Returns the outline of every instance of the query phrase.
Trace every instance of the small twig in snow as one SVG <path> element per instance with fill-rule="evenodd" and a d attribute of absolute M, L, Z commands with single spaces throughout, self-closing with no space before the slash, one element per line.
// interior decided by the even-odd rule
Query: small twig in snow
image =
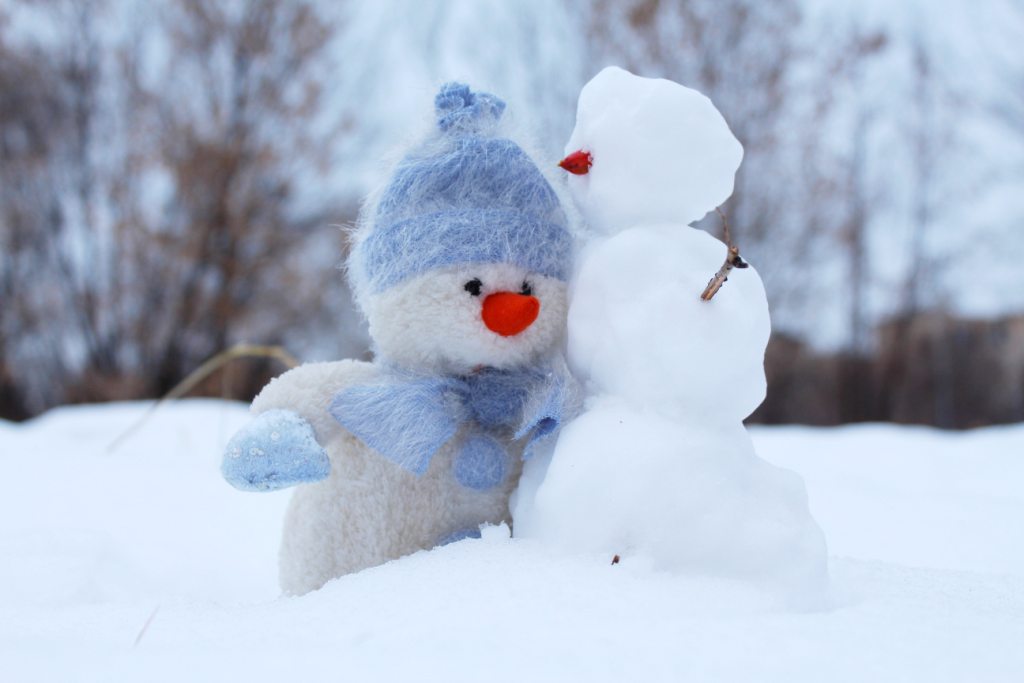
<path fill-rule="evenodd" d="M 137 647 L 155 618 L 161 606 L 157 605 L 143 625 L 136 638 L 133 644 L 133 648 Z"/>

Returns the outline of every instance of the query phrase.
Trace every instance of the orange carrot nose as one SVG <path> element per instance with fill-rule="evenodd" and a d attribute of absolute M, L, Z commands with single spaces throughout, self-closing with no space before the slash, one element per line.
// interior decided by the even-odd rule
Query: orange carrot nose
<path fill-rule="evenodd" d="M 487 296 L 483 303 L 482 310 L 482 317 L 485 324 L 491 331 L 503 336 L 513 336 L 527 329 L 537 318 L 540 310 L 540 301 L 534 296 L 510 292 L 499 292 Z"/>

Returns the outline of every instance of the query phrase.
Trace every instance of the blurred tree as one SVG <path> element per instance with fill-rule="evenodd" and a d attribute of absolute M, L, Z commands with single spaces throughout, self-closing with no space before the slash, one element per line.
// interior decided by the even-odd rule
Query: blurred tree
<path fill-rule="evenodd" d="M 313 2 L 262 0 L 244 3 L 211 3 L 200 0 L 177 0 L 166 15 L 172 54 L 149 97 L 156 105 L 160 131 L 160 155 L 175 188 L 157 236 L 164 275 L 146 291 L 147 308 L 161 311 L 154 323 L 166 338 L 148 356 L 154 364 L 146 370 L 157 378 L 159 391 L 170 387 L 201 361 L 228 346 L 265 307 L 271 308 L 276 329 L 285 329 L 303 317 L 331 272 L 294 274 L 291 258 L 309 228 L 326 223 L 324 215 L 297 210 L 292 201 L 299 176 L 325 164 L 323 139 L 317 137 L 313 118 L 317 113 L 326 74 L 321 61 L 331 30 L 319 17 Z"/>
<path fill-rule="evenodd" d="M 9 15 L 0 7 L 0 119 L 0 393 L 4 414 L 18 415 L 36 410 L 55 398 L 49 387 L 62 375 L 64 350 L 56 319 L 62 314 L 63 297 L 69 285 L 55 277 L 51 246 L 61 238 L 64 216 L 59 193 L 57 160 L 61 153 L 61 143 L 70 129 L 72 117 L 58 85 L 63 75 L 47 53 L 35 47 L 16 44 L 8 39 Z M 26 381 L 26 367 L 34 367 L 32 381 Z"/>
<path fill-rule="evenodd" d="M 142 4 L 67 0 L 49 3 L 20 3 L 17 9 L 54 32 L 11 42 L 0 22 L 0 241 L 0 296 L 0 399 L 9 395 L 4 415 L 34 412 L 58 402 L 149 396 L 162 393 L 209 356 L 249 335 L 267 342 L 280 341 L 298 321 L 324 315 L 338 302 L 323 296 L 325 281 L 337 276 L 330 266 L 342 258 L 343 236 L 326 225 L 339 208 L 301 196 L 302 182 L 326 163 L 333 128 L 321 120 L 323 83 L 331 72 L 326 50 L 333 31 L 311 0 L 256 0 L 248 3 L 177 0 L 154 10 Z M 249 393 L 267 378 L 257 371 L 242 393 Z"/>
<path fill-rule="evenodd" d="M 1019 36 L 1024 16 L 1019 0 L 994 0 L 983 7 L 938 13 L 902 6 L 878 16 L 845 3 L 827 9 L 797 0 L 565 0 L 561 3 L 425 4 L 397 15 L 398 2 L 333 5 L 315 0 L 6 0 L 0 4 L 0 416 L 21 417 L 63 401 L 150 396 L 161 393 L 207 357 L 236 341 L 284 342 L 299 355 L 359 354 L 362 339 L 344 339 L 357 325 L 335 265 L 343 258 L 345 236 L 325 225 L 353 217 L 352 198 L 365 194 L 371 167 L 411 122 L 435 81 L 457 76 L 489 84 L 518 103 L 553 146 L 565 136 L 578 83 L 609 61 L 706 91 L 722 111 L 747 151 L 727 210 L 739 246 L 766 279 L 776 333 L 766 361 L 772 387 L 761 419 L 826 422 L 891 418 L 958 426 L 990 419 L 1019 415 L 1024 393 L 1013 342 L 1020 339 L 1020 320 L 982 325 L 958 319 L 944 308 L 956 296 L 1007 301 L 1007 292 L 986 296 L 962 254 L 972 249 L 990 284 L 1017 273 L 1020 160 L 1024 114 Z M 235 372 L 248 378 L 242 397 L 263 383 L 265 367 Z M 965 340 L 985 346 L 974 364 L 964 362 Z M 985 44 L 974 45 L 958 24 L 970 20 Z M 974 375 L 975 368 L 1000 375 L 999 388 Z M 1004 411 L 982 397 L 988 391 L 1016 409 Z M 336 190 L 319 177 L 329 163 Z M 714 215 L 700 227 L 719 233 Z"/>

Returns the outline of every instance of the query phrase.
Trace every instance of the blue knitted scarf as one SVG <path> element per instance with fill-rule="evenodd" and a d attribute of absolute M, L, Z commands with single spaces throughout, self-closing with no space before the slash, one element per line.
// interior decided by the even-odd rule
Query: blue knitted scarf
<path fill-rule="evenodd" d="M 557 430 L 572 408 L 574 395 L 569 374 L 565 369 L 541 369 L 501 370 L 486 368 L 465 376 L 425 376 L 394 370 L 378 382 L 344 388 L 335 395 L 329 408 L 331 414 L 343 427 L 386 458 L 415 474 L 422 475 L 439 449 L 456 435 L 462 425 L 471 425 L 467 435 L 459 447 L 454 464 L 454 475 L 464 486 L 485 490 L 502 482 L 506 471 L 506 451 L 496 436 L 512 434 L 514 440 L 527 439 L 523 457 L 529 457 L 534 444 Z"/>

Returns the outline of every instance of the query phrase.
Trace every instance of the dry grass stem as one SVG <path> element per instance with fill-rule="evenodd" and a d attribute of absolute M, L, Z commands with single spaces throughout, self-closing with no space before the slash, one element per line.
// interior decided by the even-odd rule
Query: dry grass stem
<path fill-rule="evenodd" d="M 140 428 L 160 406 L 169 401 L 175 400 L 184 396 L 217 370 L 238 359 L 259 357 L 277 360 L 290 369 L 299 365 L 299 361 L 283 347 L 276 346 L 240 344 L 231 347 L 217 354 L 203 363 L 157 401 L 133 424 L 112 441 L 106 452 L 111 453 L 128 437 Z"/>

